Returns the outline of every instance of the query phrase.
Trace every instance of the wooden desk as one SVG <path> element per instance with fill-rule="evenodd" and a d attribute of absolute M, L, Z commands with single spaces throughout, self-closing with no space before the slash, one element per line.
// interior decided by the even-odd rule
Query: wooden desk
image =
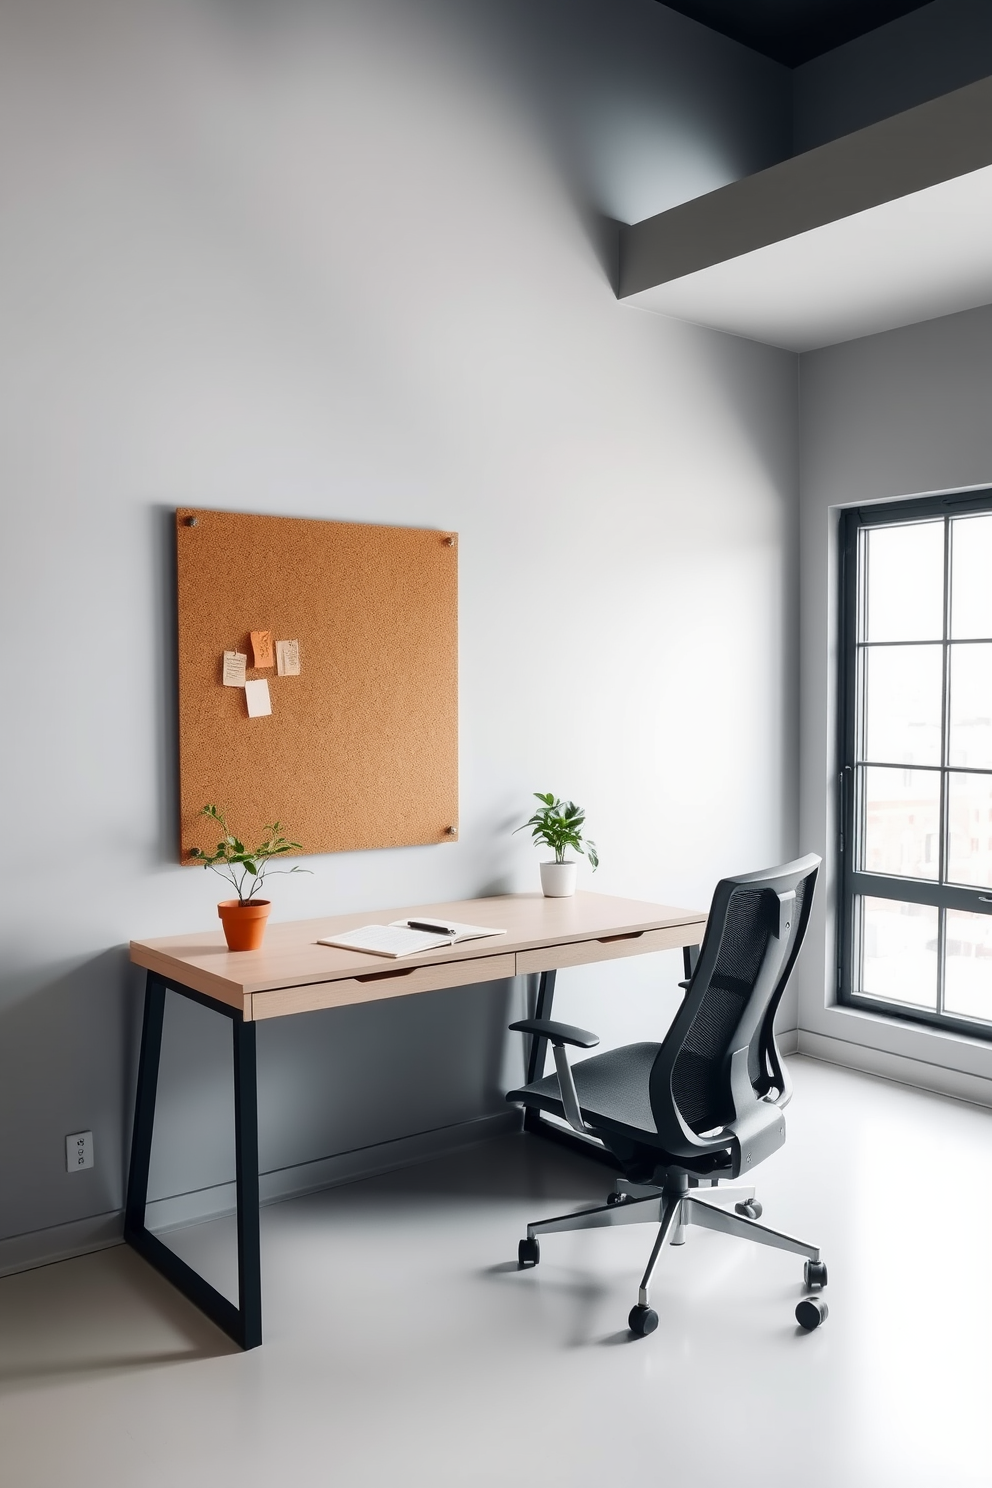
<path fill-rule="evenodd" d="M 125 1238 L 245 1349 L 261 1343 L 261 1288 L 259 1248 L 256 1059 L 255 1027 L 260 1020 L 535 973 L 540 973 L 534 1016 L 550 1017 L 557 969 L 681 946 L 688 976 L 706 923 L 704 913 L 589 893 L 551 900 L 535 894 L 426 905 L 270 925 L 262 950 L 234 953 L 227 950 L 221 931 L 131 943 L 131 960 L 148 971 L 125 1218 Z M 171 989 L 231 1019 L 233 1033 L 239 1281 L 239 1304 L 236 1308 L 146 1228 L 145 1213 L 166 991 Z M 317 944 L 319 938 L 359 927 L 408 917 L 451 919 L 503 928 L 507 933 L 395 961 Z M 526 1129 L 576 1144 L 583 1141 L 528 1111 Z M 544 1069 L 546 1041 L 534 1040 L 528 1056 L 528 1081 L 538 1078 Z"/>

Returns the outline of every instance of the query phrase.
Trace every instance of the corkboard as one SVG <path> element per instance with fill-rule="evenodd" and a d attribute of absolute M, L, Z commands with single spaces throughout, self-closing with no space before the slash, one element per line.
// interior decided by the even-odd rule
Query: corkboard
<path fill-rule="evenodd" d="M 198 812 L 209 801 L 226 812 L 232 829 L 248 844 L 259 840 L 263 827 L 277 818 L 307 854 L 453 841 L 457 832 L 457 545 L 455 534 L 436 531 L 238 514 L 185 508 L 176 511 L 178 622 L 181 856 L 188 863 L 191 847 L 214 848 L 218 833 Z M 252 630 L 270 630 L 273 640 L 299 640 L 300 676 L 278 676 L 275 668 L 255 670 L 249 637 Z M 224 650 L 247 654 L 246 678 L 268 680 L 272 715 L 249 719 L 244 688 L 221 685 Z"/>

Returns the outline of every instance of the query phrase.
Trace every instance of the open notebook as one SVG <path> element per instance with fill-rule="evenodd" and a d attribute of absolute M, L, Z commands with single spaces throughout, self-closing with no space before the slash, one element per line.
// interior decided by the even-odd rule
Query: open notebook
<path fill-rule="evenodd" d="M 422 919 L 400 920 L 386 925 L 372 924 L 331 937 L 321 937 L 316 943 L 394 958 L 421 953 L 467 940 L 505 934 L 506 930 L 426 917 Z"/>

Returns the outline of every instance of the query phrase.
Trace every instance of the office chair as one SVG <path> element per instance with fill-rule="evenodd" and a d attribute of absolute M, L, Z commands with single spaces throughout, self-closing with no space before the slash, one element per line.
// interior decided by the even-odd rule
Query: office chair
<path fill-rule="evenodd" d="M 565 1047 L 593 1048 L 598 1036 L 552 1020 L 529 1018 L 509 1026 L 552 1043 L 556 1073 L 508 1093 L 507 1100 L 561 1117 L 581 1135 L 598 1137 L 624 1173 L 604 1205 L 528 1225 L 517 1255 L 521 1269 L 539 1264 L 539 1234 L 606 1226 L 655 1222 L 659 1228 L 628 1324 L 633 1335 L 644 1336 L 657 1328 L 658 1316 L 649 1306 L 649 1284 L 665 1243 L 684 1244 L 686 1227 L 693 1224 L 805 1256 L 804 1286 L 819 1293 L 828 1281 L 819 1249 L 759 1222 L 762 1211 L 751 1187 L 718 1188 L 725 1179 L 749 1179 L 755 1167 L 785 1143 L 784 1111 L 793 1090 L 776 1045 L 773 1022 L 808 925 L 819 856 L 810 855 L 774 869 L 721 880 L 716 887 L 701 949 L 682 1004 L 663 1042 L 633 1044 L 569 1065 Z M 796 1310 L 796 1319 L 806 1330 L 817 1326 L 828 1313 L 819 1295 L 803 1298 Z"/>

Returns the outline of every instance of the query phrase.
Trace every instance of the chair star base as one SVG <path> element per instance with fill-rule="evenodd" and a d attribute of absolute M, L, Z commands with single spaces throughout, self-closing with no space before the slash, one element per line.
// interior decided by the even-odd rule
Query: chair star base
<path fill-rule="evenodd" d="M 826 1285 L 826 1270 L 818 1247 L 760 1222 L 741 1210 L 754 1203 L 754 1187 L 737 1185 L 720 1189 L 717 1183 L 702 1189 L 690 1186 L 689 1176 L 682 1171 L 669 1174 L 663 1186 L 650 1186 L 619 1179 L 605 1204 L 529 1224 L 520 1249 L 521 1267 L 537 1265 L 540 1255 L 538 1235 L 642 1223 L 658 1223 L 659 1229 L 638 1292 L 631 1331 L 641 1335 L 654 1329 L 658 1320 L 646 1322 L 637 1310 L 649 1309 L 649 1285 L 665 1244 L 681 1245 L 689 1226 L 695 1225 L 805 1257 L 804 1280 L 807 1287 L 814 1284 L 810 1278 L 823 1276 L 820 1285 Z M 732 1203 L 738 1206 L 736 1211 L 723 1207 Z"/>

